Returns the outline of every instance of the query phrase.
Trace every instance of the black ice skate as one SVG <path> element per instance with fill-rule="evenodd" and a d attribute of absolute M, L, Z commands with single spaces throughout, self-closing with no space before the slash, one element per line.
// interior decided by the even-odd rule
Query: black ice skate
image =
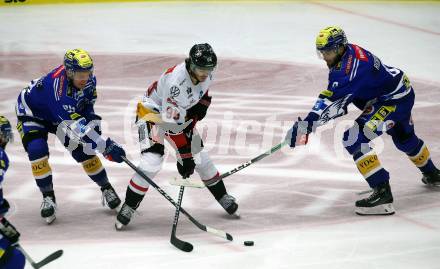
<path fill-rule="evenodd" d="M 125 203 L 122 206 L 122 207 L 117 216 L 115 226 L 116 230 L 120 230 L 123 229 L 124 226 L 128 225 L 131 219 L 136 211 Z"/>
<path fill-rule="evenodd" d="M 238 211 L 238 204 L 236 203 L 236 199 L 232 196 L 228 194 L 226 194 L 218 201 L 220 204 L 226 211 L 229 215 L 234 216 L 238 218 L 240 217 L 240 215 Z"/>
<path fill-rule="evenodd" d="M 55 196 L 53 192 L 49 192 L 47 193 L 43 193 L 43 201 L 41 205 L 41 217 L 44 218 L 47 224 L 51 224 L 56 218 L 55 212 L 56 213 L 57 208 L 55 200 Z"/>
<path fill-rule="evenodd" d="M 430 186 L 440 186 L 440 170 L 436 169 L 435 171 L 427 173 L 423 173 L 422 182 Z"/>
<path fill-rule="evenodd" d="M 111 209 L 119 210 L 118 209 L 117 207 L 121 204 L 121 201 L 113 187 L 112 187 L 110 183 L 109 183 L 101 187 L 102 195 L 102 203 L 104 206 L 106 205 Z"/>
<path fill-rule="evenodd" d="M 388 181 L 373 189 L 373 193 L 368 197 L 364 199 L 360 200 L 356 202 L 356 213 L 359 215 L 390 215 L 395 213 L 393 206 L 393 198 L 390 186 Z"/>

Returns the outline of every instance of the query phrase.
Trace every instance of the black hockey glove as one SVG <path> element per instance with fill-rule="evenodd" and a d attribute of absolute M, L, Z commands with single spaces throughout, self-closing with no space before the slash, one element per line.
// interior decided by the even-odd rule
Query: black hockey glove
<path fill-rule="evenodd" d="M 5 219 L 7 218 L 2 218 L 0 221 L 0 233 L 12 244 L 14 244 L 18 242 L 20 235 L 20 234 L 14 226 Z"/>
<path fill-rule="evenodd" d="M 7 200 L 5 199 L 3 199 L 3 201 L 1 205 L 0 206 L 0 218 L 4 216 L 9 210 L 10 206 Z"/>
<path fill-rule="evenodd" d="M 187 110 L 187 112 L 186 116 L 187 120 L 192 119 L 196 121 L 200 121 L 206 116 L 208 108 L 210 105 L 212 97 L 207 94 L 209 93 L 205 93 L 205 94 L 196 105 Z"/>
<path fill-rule="evenodd" d="M 185 179 L 185 178 L 189 178 L 194 172 L 195 167 L 195 163 L 193 158 L 192 156 L 188 158 L 182 158 L 182 159 L 177 161 L 177 168 L 180 175 Z"/>

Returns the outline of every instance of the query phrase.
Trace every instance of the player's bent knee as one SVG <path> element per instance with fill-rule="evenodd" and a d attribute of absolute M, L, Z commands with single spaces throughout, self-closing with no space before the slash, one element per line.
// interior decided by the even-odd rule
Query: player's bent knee
<path fill-rule="evenodd" d="M 148 174 L 148 176 L 154 177 L 160 170 L 164 159 L 162 155 L 161 155 L 157 153 L 147 152 L 142 154 L 141 159 L 139 165 L 139 169 L 140 169 Z"/>
<path fill-rule="evenodd" d="M 209 180 L 215 177 L 218 173 L 218 171 L 211 159 L 206 151 L 202 150 L 200 153 L 194 156 L 196 167 L 195 165 L 195 169 L 199 175 L 202 180 L 205 181 Z"/>
<path fill-rule="evenodd" d="M 49 154 L 49 151 L 47 143 L 44 139 L 40 138 L 38 138 L 28 142 L 26 148 L 29 158 L 32 161 L 38 159 L 40 159 Z"/>

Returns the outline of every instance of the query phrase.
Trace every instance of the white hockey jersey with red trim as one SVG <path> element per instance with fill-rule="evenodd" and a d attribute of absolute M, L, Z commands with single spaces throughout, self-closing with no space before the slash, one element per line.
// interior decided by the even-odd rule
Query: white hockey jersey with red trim
<path fill-rule="evenodd" d="M 196 85 L 194 85 L 186 68 L 184 61 L 183 63 L 168 69 L 160 78 L 157 82 L 151 85 L 143 99 L 143 103 L 145 107 L 150 107 L 154 106 L 161 113 L 161 117 L 163 121 L 167 122 L 184 123 L 187 110 L 199 102 L 199 101 L 208 90 L 213 78 L 211 74 L 204 82 L 200 82 Z"/>

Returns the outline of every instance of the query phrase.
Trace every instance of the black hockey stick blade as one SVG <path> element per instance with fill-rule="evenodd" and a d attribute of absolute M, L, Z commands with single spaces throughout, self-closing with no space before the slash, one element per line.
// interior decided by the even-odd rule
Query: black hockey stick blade
<path fill-rule="evenodd" d="M 138 174 L 143 178 L 152 186 L 165 198 L 174 206 L 176 207 L 178 206 L 176 202 L 162 189 L 141 170 L 137 168 L 134 164 L 125 157 L 122 157 L 123 161 Z M 190 221 L 194 224 L 200 229 L 204 231 L 225 239 L 230 240 L 228 241 L 233 241 L 233 237 L 229 234 L 223 231 L 219 230 L 213 228 L 200 223 L 194 218 L 185 210 L 181 206 L 180 210 L 185 216 L 189 218 Z"/>
<path fill-rule="evenodd" d="M 193 250 L 193 246 L 191 243 L 184 241 L 183 241 L 178 238 L 173 234 L 172 234 L 170 239 L 170 243 L 176 247 L 177 248 L 185 252 L 190 252 Z"/>
<path fill-rule="evenodd" d="M 31 263 L 32 267 L 37 269 L 42 267 L 61 257 L 63 253 L 63 250 L 59 250 L 51 254 L 45 258 L 41 261 L 37 263 Z"/>

